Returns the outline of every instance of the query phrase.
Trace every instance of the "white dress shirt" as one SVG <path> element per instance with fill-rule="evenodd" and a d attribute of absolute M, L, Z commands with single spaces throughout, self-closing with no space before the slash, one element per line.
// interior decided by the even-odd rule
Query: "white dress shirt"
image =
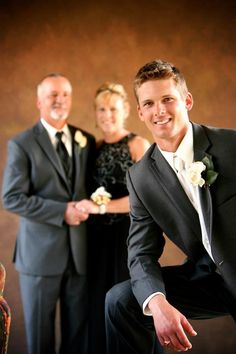
<path fill-rule="evenodd" d="M 58 140 L 56 137 L 56 134 L 58 131 L 63 132 L 62 139 L 63 142 L 67 150 L 70 157 L 72 156 L 72 139 L 70 131 L 67 124 L 60 130 L 58 130 L 54 127 L 49 124 L 45 119 L 42 118 L 40 119 L 42 124 L 46 130 L 48 134 L 52 144 L 56 150 L 56 148 Z"/>
<path fill-rule="evenodd" d="M 181 171 L 181 175 L 177 173 L 176 169 L 174 165 L 174 156 L 178 156 L 180 158 L 184 161 L 185 169 L 187 169 L 193 161 L 194 152 L 193 149 L 193 131 L 191 123 L 190 123 L 186 134 L 180 144 L 176 152 L 167 152 L 162 150 L 158 147 L 160 151 L 175 172 L 179 180 L 190 200 L 194 207 L 198 212 L 201 229 L 202 235 L 202 241 L 205 248 L 212 259 L 213 259 L 210 245 L 202 210 L 200 199 L 199 190 L 200 186 L 193 186 L 190 181 L 186 177 L 186 170 Z M 144 301 L 143 306 L 143 313 L 146 315 L 152 315 L 148 307 L 149 302 L 155 295 L 159 294 L 164 296 L 164 293 L 157 292 L 152 294 Z"/>

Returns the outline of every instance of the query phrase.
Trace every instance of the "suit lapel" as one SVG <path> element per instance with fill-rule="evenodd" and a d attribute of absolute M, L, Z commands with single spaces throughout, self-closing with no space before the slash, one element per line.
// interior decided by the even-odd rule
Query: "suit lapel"
<path fill-rule="evenodd" d="M 41 148 L 52 164 L 64 181 L 69 191 L 70 191 L 70 187 L 69 185 L 68 178 L 65 174 L 65 172 L 58 156 L 50 140 L 46 130 L 45 129 L 41 123 L 42 122 L 38 122 L 38 123 L 34 128 L 35 137 L 39 144 Z"/>
<path fill-rule="evenodd" d="M 174 204 L 176 209 L 181 216 L 182 220 L 184 220 L 188 224 L 192 231 L 195 236 L 199 238 L 200 227 L 198 215 L 195 209 L 187 196 L 178 180 L 177 176 L 171 167 L 165 159 L 160 152 L 156 146 L 153 152 L 152 157 L 153 159 L 152 168 L 161 186 L 164 190 L 171 204 Z"/>
<path fill-rule="evenodd" d="M 77 130 L 76 128 L 70 125 L 68 126 L 69 128 L 71 133 L 72 141 L 72 150 L 74 165 L 74 191 L 78 191 L 79 189 L 80 175 L 81 167 L 81 163 L 82 153 L 81 148 L 77 142 L 75 142 L 74 138 L 76 130 Z"/>
<path fill-rule="evenodd" d="M 210 147 L 210 143 L 208 139 L 202 126 L 195 124 L 193 124 L 194 146 L 194 160 L 196 161 L 200 161 L 206 156 L 210 157 L 210 155 L 206 152 L 209 147 Z M 212 210 L 212 200 L 209 186 L 203 186 L 201 189 L 199 186 L 199 192 L 202 210 L 205 223 L 207 232 L 209 239 L 209 241 L 211 241 L 212 235 L 212 217 L 213 213 Z"/>

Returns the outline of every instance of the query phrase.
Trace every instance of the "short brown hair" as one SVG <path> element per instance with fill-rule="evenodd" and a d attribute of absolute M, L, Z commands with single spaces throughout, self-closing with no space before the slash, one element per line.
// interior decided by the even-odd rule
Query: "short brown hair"
<path fill-rule="evenodd" d="M 168 79 L 172 78 L 176 83 L 182 95 L 186 95 L 188 91 L 185 79 L 183 75 L 178 68 L 175 67 L 172 63 L 160 60 L 161 59 L 157 59 L 153 61 L 146 64 L 140 68 L 135 77 L 134 82 L 134 93 L 137 100 L 138 101 L 137 89 L 141 86 L 144 82 L 152 80 Z"/>

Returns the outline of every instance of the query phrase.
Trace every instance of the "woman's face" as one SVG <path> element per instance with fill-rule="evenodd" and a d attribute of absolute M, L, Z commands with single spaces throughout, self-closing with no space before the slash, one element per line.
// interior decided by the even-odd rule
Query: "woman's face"
<path fill-rule="evenodd" d="M 105 93 L 99 95 L 96 99 L 95 103 L 95 107 L 96 121 L 98 126 L 104 134 L 112 134 L 118 131 L 124 127 L 124 122 L 127 117 L 128 113 L 128 108 L 122 97 L 120 95 L 112 93 Z"/>

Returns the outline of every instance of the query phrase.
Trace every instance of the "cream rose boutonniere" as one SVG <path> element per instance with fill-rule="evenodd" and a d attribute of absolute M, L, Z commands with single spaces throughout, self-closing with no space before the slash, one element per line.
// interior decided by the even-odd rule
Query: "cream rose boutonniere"
<path fill-rule="evenodd" d="M 214 166 L 211 158 L 207 156 L 206 156 L 201 160 L 203 161 L 198 161 L 191 164 L 187 170 L 187 176 L 190 181 L 194 186 L 198 186 L 202 187 L 205 186 L 209 186 L 214 183 L 218 175 L 218 173 L 214 170 Z"/>
<path fill-rule="evenodd" d="M 80 148 L 84 148 L 87 144 L 87 137 L 83 135 L 81 131 L 77 130 L 74 137 L 75 142 L 79 144 Z"/>

